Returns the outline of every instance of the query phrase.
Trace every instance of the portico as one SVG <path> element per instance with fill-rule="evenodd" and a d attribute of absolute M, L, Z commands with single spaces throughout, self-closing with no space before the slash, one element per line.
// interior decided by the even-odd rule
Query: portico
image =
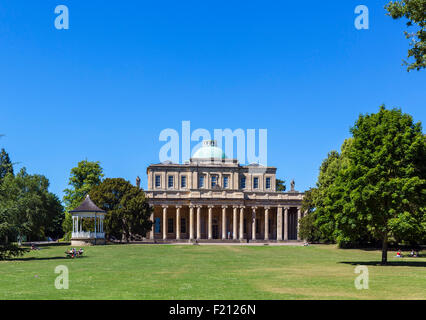
<path fill-rule="evenodd" d="M 277 205 L 257 206 L 237 205 L 218 205 L 190 203 L 177 205 L 154 205 L 153 226 L 149 236 L 150 240 L 164 240 L 177 241 L 181 240 L 220 241 L 284 241 L 299 240 L 297 218 L 300 208 L 296 205 L 283 206 Z"/>

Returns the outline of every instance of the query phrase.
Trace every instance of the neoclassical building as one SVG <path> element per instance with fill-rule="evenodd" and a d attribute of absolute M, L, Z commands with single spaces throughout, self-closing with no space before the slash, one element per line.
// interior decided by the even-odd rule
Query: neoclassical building
<path fill-rule="evenodd" d="M 196 151 L 191 159 L 184 164 L 163 163 L 150 165 L 147 169 L 148 186 L 146 194 L 150 204 L 154 209 L 151 218 L 154 223 L 149 238 L 158 242 L 169 241 L 245 241 L 267 241 L 265 242 L 300 240 L 298 233 L 298 220 L 304 215 L 301 211 L 301 204 L 304 194 L 294 190 L 294 182 L 290 192 L 276 192 L 276 168 L 254 165 L 242 166 L 234 159 L 227 159 L 221 149 L 217 147 L 215 141 L 204 141 L 202 147 Z"/>

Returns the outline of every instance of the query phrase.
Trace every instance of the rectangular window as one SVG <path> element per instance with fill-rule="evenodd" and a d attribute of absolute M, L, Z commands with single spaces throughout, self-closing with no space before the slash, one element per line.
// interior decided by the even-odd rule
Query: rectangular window
<path fill-rule="evenodd" d="M 272 178 L 268 177 L 266 179 L 266 189 L 271 189 L 271 179 Z"/>
<path fill-rule="evenodd" d="M 173 218 L 169 218 L 168 221 L 168 233 L 173 233 L 174 231 L 174 227 Z"/>
<path fill-rule="evenodd" d="M 181 233 L 186 233 L 186 220 L 187 219 L 183 218 L 181 220 Z"/>
<path fill-rule="evenodd" d="M 155 218 L 155 228 L 154 232 L 156 233 L 160 233 L 161 231 L 161 222 L 160 218 Z"/>
<path fill-rule="evenodd" d="M 229 186 L 229 178 L 228 176 L 224 176 L 223 181 L 223 186 L 224 188 L 228 188 Z"/>
<path fill-rule="evenodd" d="M 217 176 L 212 176 L 211 179 L 211 186 L 212 188 L 216 187 L 217 183 Z"/>
<path fill-rule="evenodd" d="M 255 177 L 253 180 L 253 187 L 254 189 L 258 189 L 259 187 L 259 178 Z"/>
<path fill-rule="evenodd" d="M 272 219 L 268 219 L 268 230 L 270 234 L 272 231 Z"/>
<path fill-rule="evenodd" d="M 248 220 L 244 219 L 243 226 L 243 233 L 247 233 L 247 221 Z"/>
<path fill-rule="evenodd" d="M 174 177 L 172 176 L 168 176 L 168 188 L 173 188 L 174 186 Z"/>
<path fill-rule="evenodd" d="M 156 188 L 160 188 L 161 186 L 161 177 L 160 175 L 156 175 L 155 178 L 155 186 Z"/>
<path fill-rule="evenodd" d="M 184 176 L 181 176 L 181 188 L 186 188 L 186 184 L 187 186 L 186 182 L 186 178 L 188 177 Z"/>
<path fill-rule="evenodd" d="M 240 187 L 241 189 L 245 189 L 246 187 L 246 178 L 244 177 L 242 177 L 240 183 Z"/>
<path fill-rule="evenodd" d="M 199 180 L 199 188 L 204 188 L 204 177 L 205 179 L 204 175 L 200 175 Z"/>
<path fill-rule="evenodd" d="M 257 219 L 256 217 L 256 233 L 260 233 L 260 219 Z"/>

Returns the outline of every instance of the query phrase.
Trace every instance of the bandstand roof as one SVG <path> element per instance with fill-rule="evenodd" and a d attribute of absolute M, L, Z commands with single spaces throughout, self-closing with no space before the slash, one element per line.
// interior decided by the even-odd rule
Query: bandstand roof
<path fill-rule="evenodd" d="M 85 199 L 80 205 L 80 206 L 69 212 L 72 213 L 105 213 L 105 211 L 96 206 L 90 198 L 90 197 L 88 194 Z"/>

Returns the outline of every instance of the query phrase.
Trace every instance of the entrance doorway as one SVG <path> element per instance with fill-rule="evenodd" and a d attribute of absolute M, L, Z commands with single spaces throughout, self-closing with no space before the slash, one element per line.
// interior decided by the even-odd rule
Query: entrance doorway
<path fill-rule="evenodd" d="M 212 235 L 213 239 L 219 239 L 219 228 L 217 224 L 213 224 L 212 227 Z"/>
<path fill-rule="evenodd" d="M 289 221 L 288 222 L 288 239 L 291 240 L 297 240 L 297 208 L 290 208 L 290 211 L 288 217 Z"/>

